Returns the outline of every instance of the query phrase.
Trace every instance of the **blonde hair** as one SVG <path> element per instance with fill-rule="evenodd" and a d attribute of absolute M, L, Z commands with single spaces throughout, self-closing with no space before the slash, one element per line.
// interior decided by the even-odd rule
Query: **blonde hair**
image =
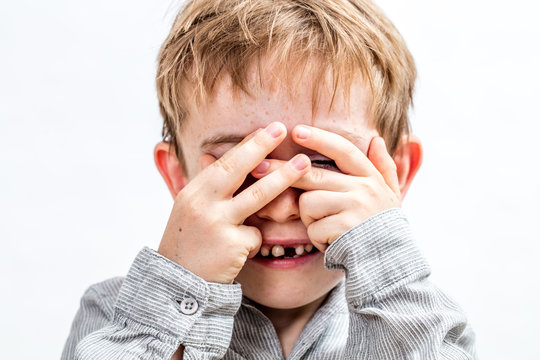
<path fill-rule="evenodd" d="M 184 90 L 189 86 L 195 91 L 197 102 L 212 94 L 218 78 L 225 73 L 230 76 L 233 88 L 249 94 L 247 74 L 249 66 L 271 52 L 281 68 L 293 74 L 300 67 L 304 68 L 308 61 L 315 59 L 319 62 L 314 78 L 323 81 L 329 70 L 332 77 L 332 103 L 337 89 L 344 88 L 347 95 L 354 75 L 359 74 L 366 80 L 371 91 L 371 114 L 376 128 L 385 140 L 390 154 L 394 153 L 402 135 L 409 134 L 408 110 L 411 105 L 416 75 L 414 61 L 403 39 L 395 27 L 370 0 L 191 0 L 177 16 L 158 56 L 157 87 L 160 109 L 164 122 L 162 134 L 164 141 L 170 142 L 183 167 L 184 161 L 178 136 L 187 116 L 188 101 L 193 98 L 186 95 Z M 314 81 L 314 100 L 318 98 L 320 81 Z"/>

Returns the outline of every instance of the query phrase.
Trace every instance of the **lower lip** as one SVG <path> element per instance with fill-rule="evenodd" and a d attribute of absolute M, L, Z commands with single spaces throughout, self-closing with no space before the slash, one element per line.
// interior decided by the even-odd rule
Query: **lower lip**
<path fill-rule="evenodd" d="M 267 267 L 275 269 L 290 269 L 295 268 L 301 266 L 310 262 L 322 254 L 320 251 L 318 251 L 311 254 L 306 255 L 295 258 L 279 259 L 273 259 L 258 257 L 251 259 L 252 261 Z"/>

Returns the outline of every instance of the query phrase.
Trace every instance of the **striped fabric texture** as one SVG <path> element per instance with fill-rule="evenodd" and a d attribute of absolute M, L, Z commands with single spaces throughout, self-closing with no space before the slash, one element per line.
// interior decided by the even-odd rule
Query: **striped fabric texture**
<path fill-rule="evenodd" d="M 415 245 L 408 222 L 400 209 L 390 209 L 376 215 L 346 232 L 329 246 L 325 254 L 325 266 L 329 269 L 345 270 L 346 277 L 330 294 L 308 323 L 294 345 L 288 359 L 420 359 L 475 359 L 474 335 L 462 311 L 455 303 L 428 280 L 429 268 Z M 119 277 L 91 286 L 83 296 L 62 355 L 62 360 L 117 359 L 170 359 L 181 343 L 185 346 L 184 359 L 284 359 L 277 335 L 272 324 L 247 298 L 243 298 L 240 284 L 225 284 L 209 283 L 150 249 L 144 248 L 137 256 L 125 278 Z M 190 315 L 181 305 L 193 300 L 196 306 Z"/>

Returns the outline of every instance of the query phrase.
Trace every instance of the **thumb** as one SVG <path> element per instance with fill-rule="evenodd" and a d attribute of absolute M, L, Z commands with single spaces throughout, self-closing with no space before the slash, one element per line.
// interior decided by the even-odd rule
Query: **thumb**
<path fill-rule="evenodd" d="M 399 180 L 397 174 L 397 167 L 394 161 L 388 152 L 386 146 L 384 139 L 381 137 L 377 136 L 372 138 L 368 151 L 368 158 L 373 164 L 383 177 L 386 183 L 392 190 L 398 197 L 400 194 Z"/>

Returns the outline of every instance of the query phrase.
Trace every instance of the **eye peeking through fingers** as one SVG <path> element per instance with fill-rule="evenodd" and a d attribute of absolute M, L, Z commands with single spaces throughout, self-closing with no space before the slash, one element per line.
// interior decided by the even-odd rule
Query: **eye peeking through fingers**
<path fill-rule="evenodd" d="M 324 169 L 332 171 L 341 172 L 341 171 L 338 167 L 335 161 L 331 159 L 325 157 L 317 156 L 318 157 L 311 158 L 311 163 L 313 167 L 321 168 Z"/>

